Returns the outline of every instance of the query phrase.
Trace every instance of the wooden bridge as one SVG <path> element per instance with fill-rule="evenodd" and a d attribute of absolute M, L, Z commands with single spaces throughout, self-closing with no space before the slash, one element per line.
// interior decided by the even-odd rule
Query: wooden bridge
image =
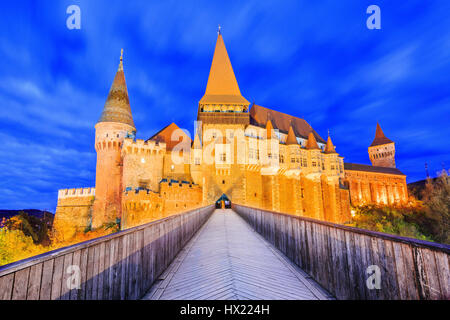
<path fill-rule="evenodd" d="M 190 211 L 117 233 L 0 267 L 0 300 L 21 299 L 37 300 L 58 299 L 68 300 L 119 299 L 181 299 L 186 300 L 227 299 L 289 299 L 450 299 L 449 246 L 383 234 L 285 214 L 234 205 L 232 210 L 216 210 L 211 206 Z"/>

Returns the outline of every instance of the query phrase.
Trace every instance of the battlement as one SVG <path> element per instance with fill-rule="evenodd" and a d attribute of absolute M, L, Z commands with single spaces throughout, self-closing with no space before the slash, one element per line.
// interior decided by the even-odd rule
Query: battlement
<path fill-rule="evenodd" d="M 136 140 L 129 138 L 125 138 L 123 143 L 123 147 L 122 149 L 124 153 L 131 154 L 151 154 L 155 155 L 158 154 L 162 154 L 166 149 L 166 143 L 162 142 L 158 142 L 150 140 L 136 139 Z"/>
<path fill-rule="evenodd" d="M 72 189 L 62 189 L 58 191 L 58 199 L 62 199 L 80 197 L 91 197 L 95 196 L 95 188 L 74 188 Z"/>
<path fill-rule="evenodd" d="M 169 187 L 175 186 L 179 187 L 192 188 L 199 187 L 199 185 L 192 182 L 183 180 L 179 180 L 163 178 L 160 182 L 160 185 L 166 185 Z"/>

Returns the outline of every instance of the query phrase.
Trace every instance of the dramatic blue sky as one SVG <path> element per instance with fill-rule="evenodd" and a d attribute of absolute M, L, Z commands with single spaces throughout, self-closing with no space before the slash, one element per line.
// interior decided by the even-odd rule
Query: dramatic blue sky
<path fill-rule="evenodd" d="M 408 182 L 424 178 L 424 163 L 428 161 L 431 174 L 435 175 L 443 162 L 450 168 L 450 1 L 383 1 L 379 0 L 329 1 L 134 1 L 75 1 L 2 1 L 0 17 L 0 209 L 37 208 L 55 210 L 58 189 L 95 186 L 94 126 L 100 115 L 117 67 L 121 47 L 125 49 L 125 71 L 138 138 L 146 138 L 172 121 L 192 131 L 198 103 L 204 92 L 217 34 L 217 25 L 221 23 L 225 42 L 242 92 L 249 101 L 306 119 L 323 138 L 330 130 L 338 152 L 349 162 L 369 163 L 367 148 L 373 139 L 377 119 L 389 138 L 396 142 L 398 167 L 408 176 Z M 71 3 L 81 6 L 82 30 L 68 30 L 66 9 Z M 382 30 L 368 30 L 366 9 L 371 3 L 381 7 Z"/>

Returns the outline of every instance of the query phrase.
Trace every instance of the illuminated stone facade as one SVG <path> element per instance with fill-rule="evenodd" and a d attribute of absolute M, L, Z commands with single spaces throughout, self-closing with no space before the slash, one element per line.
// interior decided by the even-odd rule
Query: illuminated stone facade
<path fill-rule="evenodd" d="M 194 140 L 174 123 L 166 127 L 147 140 L 137 139 L 126 87 L 122 58 L 100 119 L 96 126 L 95 148 L 97 152 L 96 188 L 89 194 L 66 198 L 66 190 L 60 191 L 54 226 L 62 238 L 70 237 L 76 228 L 91 227 L 96 228 L 109 223 L 120 222 L 122 229 L 159 219 L 171 214 L 212 203 L 225 193 L 232 202 L 254 207 L 283 212 L 339 223 L 350 221 L 350 203 L 357 204 L 376 202 L 393 203 L 407 199 L 405 176 L 395 168 L 393 142 L 381 138 L 377 128 L 377 142 L 387 142 L 389 151 L 380 163 L 380 145 L 376 143 L 369 148 L 370 158 L 377 166 L 371 166 L 344 164 L 343 158 L 336 151 L 330 137 L 325 141 L 305 120 L 250 103 L 242 96 L 221 35 L 219 33 L 205 93 L 199 103 Z"/>

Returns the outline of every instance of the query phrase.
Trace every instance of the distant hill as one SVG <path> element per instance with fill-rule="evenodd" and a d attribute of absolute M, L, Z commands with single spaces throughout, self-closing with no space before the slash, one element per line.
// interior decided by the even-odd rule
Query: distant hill
<path fill-rule="evenodd" d="M 19 214 L 22 211 L 28 214 L 29 216 L 33 216 L 39 219 L 41 219 L 45 217 L 53 219 L 53 213 L 52 213 L 48 211 L 44 211 L 36 209 L 32 209 L 14 210 L 1 210 L 0 208 L 0 221 L 4 218 L 8 219 Z"/>

